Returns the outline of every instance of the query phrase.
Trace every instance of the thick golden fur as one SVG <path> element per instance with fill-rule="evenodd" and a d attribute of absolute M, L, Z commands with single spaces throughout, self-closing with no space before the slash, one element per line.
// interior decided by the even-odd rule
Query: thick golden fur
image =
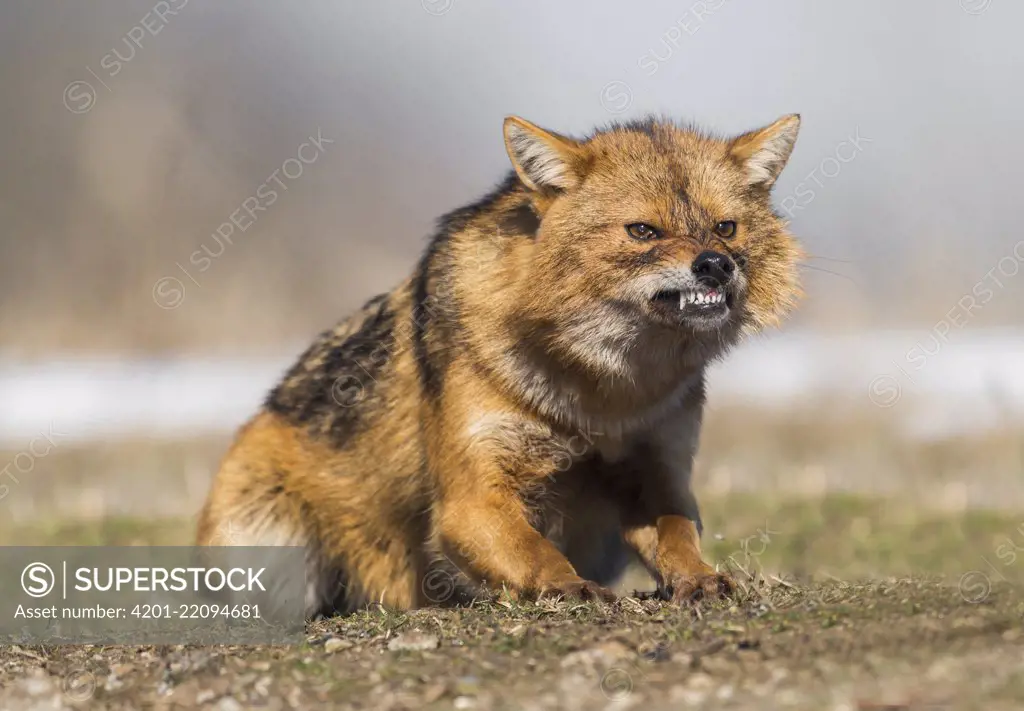
<path fill-rule="evenodd" d="M 446 215 L 412 277 L 318 338 L 268 397 L 262 410 L 242 429 L 216 477 L 199 523 L 200 544 L 301 545 L 307 549 L 307 614 L 349 610 L 372 601 L 401 608 L 460 601 L 484 586 L 509 589 L 515 595 L 561 594 L 609 598 L 606 588 L 633 552 L 646 564 L 664 593 L 678 600 L 730 591 L 732 582 L 703 561 L 699 549 L 700 518 L 689 482 L 704 404 L 704 369 L 743 335 L 779 322 L 796 299 L 798 247 L 770 205 L 770 191 L 795 142 L 799 119 L 790 115 L 763 129 L 726 140 L 657 120 L 612 126 L 581 142 L 553 134 L 515 117 L 505 121 L 505 142 L 515 171 L 497 189 L 478 203 Z M 728 294 L 725 308 L 685 311 L 677 296 L 695 288 Z M 725 279 L 710 285 L 694 260 L 709 251 L 730 269 Z M 657 228 L 655 237 L 639 239 L 627 228 L 637 222 Z"/>

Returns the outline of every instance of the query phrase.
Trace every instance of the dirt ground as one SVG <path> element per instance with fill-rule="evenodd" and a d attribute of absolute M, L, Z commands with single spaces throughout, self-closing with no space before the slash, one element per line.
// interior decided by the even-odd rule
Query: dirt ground
<path fill-rule="evenodd" d="M 707 503 L 705 543 L 709 559 L 732 570 L 743 586 L 737 600 L 680 608 L 632 592 L 650 589 L 650 579 L 635 571 L 619 587 L 621 598 L 612 604 L 547 601 L 520 604 L 500 595 L 461 609 L 428 609 L 405 614 L 376 607 L 351 616 L 310 622 L 304 644 L 290 647 L 0 647 L 0 708 L 12 711 L 35 709 L 360 709 L 655 709 L 668 708 L 855 710 L 1021 709 L 1024 705 L 1024 564 L 1018 564 L 1016 550 L 1024 550 L 1024 524 L 1010 516 L 971 510 L 950 514 L 925 514 L 910 504 L 840 495 L 811 499 L 772 499 L 763 495 L 737 494 Z M 184 543 L 192 530 L 189 520 L 155 522 L 105 519 L 93 524 L 66 524 L 3 531 L 4 538 L 22 543 L 136 544 Z M 902 571 L 926 571 L 925 576 L 905 576 Z"/>
<path fill-rule="evenodd" d="M 977 438 L 914 443 L 899 439 L 882 423 L 757 421 L 756 434 L 738 443 L 729 440 L 713 415 L 696 477 L 705 523 L 703 543 L 708 560 L 731 569 L 744 586 L 737 600 L 682 609 L 632 593 L 652 587 L 649 578 L 635 571 L 619 585 L 620 600 L 610 605 L 557 600 L 522 605 L 500 596 L 463 608 L 396 612 L 374 607 L 351 616 L 310 622 L 303 645 L 284 647 L 0 647 L 0 710 L 63 709 L 536 709 L 804 709 L 816 711 L 925 711 L 1024 709 L 1024 510 L 1020 475 L 1024 461 L 1020 431 Z M 112 443 L 98 449 L 65 448 L 44 459 L 8 493 L 0 521 L 0 541 L 8 545 L 183 545 L 191 542 L 197 510 L 222 441 L 145 446 Z"/>
<path fill-rule="evenodd" d="M 681 608 L 654 600 L 625 597 L 612 604 L 549 601 L 522 605 L 501 598 L 454 610 L 425 610 L 404 614 L 377 609 L 309 624 L 305 644 L 293 647 L 106 647 L 7 647 L 0 650 L 0 707 L 12 711 L 61 708 L 158 709 L 211 708 L 220 710 L 326 708 L 351 709 L 667 709 L 672 708 L 854 710 L 1020 709 L 1024 695 L 1024 600 L 1017 589 L 997 585 L 979 602 L 967 602 L 958 587 L 927 579 L 805 585 L 750 579 L 738 601 Z"/>

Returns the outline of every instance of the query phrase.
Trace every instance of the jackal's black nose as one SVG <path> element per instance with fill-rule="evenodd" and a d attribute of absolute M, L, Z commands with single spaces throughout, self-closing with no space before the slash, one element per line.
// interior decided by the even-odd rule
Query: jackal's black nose
<path fill-rule="evenodd" d="M 709 286 L 723 286 L 730 281 L 735 270 L 735 265 L 729 256 L 711 250 L 707 250 L 697 255 L 692 264 L 692 270 L 700 282 Z"/>

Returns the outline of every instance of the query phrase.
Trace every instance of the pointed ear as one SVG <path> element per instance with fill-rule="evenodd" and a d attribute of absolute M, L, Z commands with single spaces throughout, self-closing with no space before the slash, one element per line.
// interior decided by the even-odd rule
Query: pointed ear
<path fill-rule="evenodd" d="M 544 130 L 520 117 L 510 116 L 504 120 L 504 139 L 509 157 L 518 176 L 527 187 L 536 191 L 568 189 L 577 185 L 581 177 L 579 171 L 582 164 L 582 149 L 578 142 Z"/>
<path fill-rule="evenodd" d="M 795 143 L 800 125 L 800 114 L 790 114 L 779 119 L 767 127 L 746 133 L 734 139 L 730 148 L 731 155 L 746 168 L 749 178 L 750 184 L 769 188 L 773 185 L 787 163 Z"/>

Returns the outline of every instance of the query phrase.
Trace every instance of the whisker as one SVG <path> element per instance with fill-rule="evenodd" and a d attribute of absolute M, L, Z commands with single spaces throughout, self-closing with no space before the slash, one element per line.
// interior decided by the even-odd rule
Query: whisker
<path fill-rule="evenodd" d="M 807 258 L 837 262 L 850 264 L 857 263 L 858 260 L 853 260 L 828 257 L 820 255 L 806 254 Z"/>
<path fill-rule="evenodd" d="M 820 267 L 808 264 L 801 264 L 797 267 L 809 269 L 816 271 L 833 275 L 846 279 L 855 284 L 860 285 L 860 283 L 854 278 L 848 275 L 833 271 Z"/>

